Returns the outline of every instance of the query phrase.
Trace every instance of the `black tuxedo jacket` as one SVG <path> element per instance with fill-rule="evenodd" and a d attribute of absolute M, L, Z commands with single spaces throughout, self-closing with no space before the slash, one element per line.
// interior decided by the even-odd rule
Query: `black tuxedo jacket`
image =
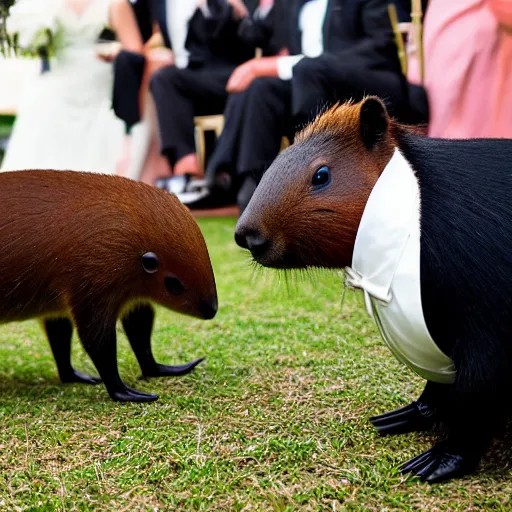
<path fill-rule="evenodd" d="M 234 67 L 253 57 L 255 53 L 255 48 L 251 43 L 241 40 L 238 35 L 238 31 L 241 20 L 234 19 L 232 8 L 225 0 L 208 0 L 208 7 L 211 13 L 211 17 L 205 17 L 200 9 L 196 10 L 189 23 L 188 32 L 185 46 L 190 53 L 189 62 L 189 68 L 197 68 L 209 66 Z M 167 0 L 152 0 L 152 11 L 162 34 L 165 43 L 168 48 L 172 49 L 172 43 L 167 25 Z M 249 12 L 253 13 L 259 4 L 258 0 L 244 0 Z"/>
<path fill-rule="evenodd" d="M 377 69 L 400 70 L 400 65 L 396 47 L 387 9 L 388 0 L 329 0 L 323 28 L 323 45 L 325 53 L 335 54 L 339 57 L 340 65 L 348 63 L 368 69 Z M 302 8 L 308 0 L 277 0 L 281 13 L 275 18 L 288 19 L 283 36 L 291 55 L 302 53 L 301 34 L 299 27 L 299 16 Z"/>

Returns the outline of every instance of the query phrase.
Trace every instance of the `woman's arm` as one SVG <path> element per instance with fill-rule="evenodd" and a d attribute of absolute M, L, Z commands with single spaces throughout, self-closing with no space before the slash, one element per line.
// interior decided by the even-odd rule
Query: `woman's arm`
<path fill-rule="evenodd" d="M 113 0 L 111 4 L 109 21 L 110 27 L 114 30 L 123 49 L 129 51 L 142 54 L 144 49 L 142 37 L 139 31 L 136 19 L 133 10 L 127 0 Z"/>

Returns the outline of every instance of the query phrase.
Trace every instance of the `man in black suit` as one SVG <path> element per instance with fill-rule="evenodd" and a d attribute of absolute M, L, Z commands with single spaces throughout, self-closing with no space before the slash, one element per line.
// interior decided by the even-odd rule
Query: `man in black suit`
<path fill-rule="evenodd" d="M 154 0 L 155 15 L 166 46 L 174 51 L 175 64 L 161 69 L 152 77 L 150 86 L 157 111 L 162 154 L 166 156 L 174 174 L 182 178 L 173 178 L 159 185 L 177 192 L 186 188 L 191 178 L 199 173 L 195 149 L 193 117 L 199 115 L 222 114 L 228 96 L 226 84 L 233 70 L 242 63 L 254 57 L 258 36 L 253 27 L 245 27 L 246 37 L 241 36 L 243 22 L 258 8 L 259 0 L 209 0 L 195 10 L 189 22 L 186 37 L 173 25 L 169 9 L 187 9 L 186 2 L 192 0 Z"/>
<path fill-rule="evenodd" d="M 393 115 L 405 110 L 405 85 L 387 11 L 387 0 L 282 0 L 281 8 L 288 11 L 289 28 L 287 32 L 289 56 L 244 63 L 234 72 L 228 84 L 231 95 L 225 112 L 226 120 L 224 131 L 206 172 L 210 186 L 219 175 L 236 174 L 241 185 L 237 201 L 243 211 L 263 173 L 279 153 L 282 136 L 293 138 L 296 129 L 313 118 L 321 107 L 336 101 L 362 97 L 365 93 L 382 96 Z"/>

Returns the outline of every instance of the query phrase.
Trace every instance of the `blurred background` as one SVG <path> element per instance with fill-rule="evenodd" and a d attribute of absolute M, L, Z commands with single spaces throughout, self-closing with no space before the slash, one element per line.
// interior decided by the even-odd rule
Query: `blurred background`
<path fill-rule="evenodd" d="M 205 212 L 228 208 L 236 215 L 243 211 L 266 169 L 305 124 L 333 103 L 375 94 L 382 98 L 396 121 L 420 126 L 427 136 L 448 138 L 509 137 L 511 133 L 512 2 L 508 0 L 395 0 L 108 0 L 0 0 L 0 158 L 2 171 L 35 168 L 69 169 L 117 174 L 165 189 L 176 194 L 190 209 Z"/>

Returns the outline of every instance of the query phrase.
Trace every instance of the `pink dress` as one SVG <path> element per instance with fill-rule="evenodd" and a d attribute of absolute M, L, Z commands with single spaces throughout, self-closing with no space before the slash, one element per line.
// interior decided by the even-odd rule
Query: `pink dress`
<path fill-rule="evenodd" d="M 430 112 L 429 133 L 430 137 L 456 138 L 497 137 L 512 138 L 512 34 L 502 28 L 490 8 L 488 0 L 430 0 L 424 21 L 424 39 L 425 87 L 429 96 Z M 411 81 L 416 81 L 412 75 Z"/>

